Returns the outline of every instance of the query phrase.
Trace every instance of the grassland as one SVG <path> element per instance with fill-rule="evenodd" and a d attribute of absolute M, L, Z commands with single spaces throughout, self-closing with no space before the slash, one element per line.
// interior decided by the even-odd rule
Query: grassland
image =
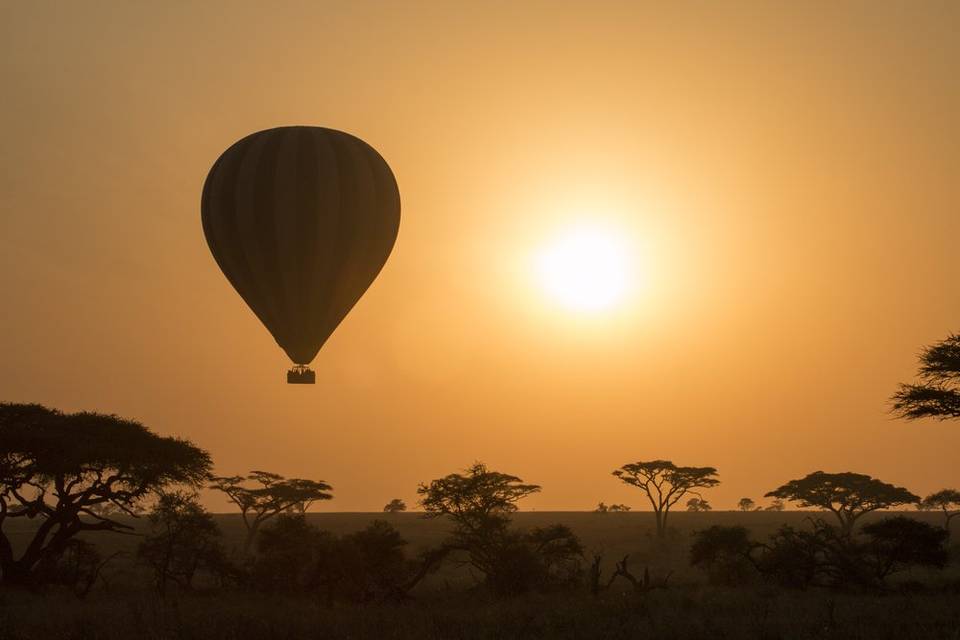
<path fill-rule="evenodd" d="M 104 553 L 123 552 L 105 571 L 105 582 L 84 601 L 65 593 L 0 592 L 0 640 L 47 638 L 210 638 L 445 638 L 470 639 L 493 638 L 845 638 L 960 638 L 960 568 L 957 557 L 945 572 L 909 571 L 899 578 L 900 588 L 889 594 L 836 593 L 816 590 L 803 592 L 774 589 L 761 584 L 737 589 L 708 586 L 700 572 L 688 567 L 686 555 L 691 532 L 715 524 L 742 524 L 761 539 L 786 522 L 800 527 L 811 514 L 795 512 L 751 512 L 673 513 L 673 538 L 665 547 L 652 541 L 652 516 L 648 513 L 517 513 L 516 526 L 528 527 L 561 521 L 582 538 L 589 555 L 602 552 L 606 570 L 627 553 L 639 573 L 646 565 L 655 577 L 670 574 L 668 588 L 635 594 L 627 582 L 619 582 L 597 599 L 585 592 L 541 595 L 498 601 L 470 588 L 473 579 L 465 568 L 448 565 L 417 588 L 414 601 L 398 605 L 324 606 L 310 598 L 270 597 L 231 591 L 201 591 L 160 600 L 149 590 L 149 573 L 135 561 L 136 536 L 90 535 Z M 314 524 L 338 534 L 358 530 L 376 517 L 391 521 L 409 542 L 411 551 L 441 542 L 448 524 L 414 514 L 320 513 L 308 516 Z M 244 530 L 237 515 L 217 516 L 229 546 L 238 546 Z M 13 537 L 21 545 L 29 538 L 30 524 L 18 522 Z M 915 517 L 940 523 L 937 513 L 915 513 Z"/>

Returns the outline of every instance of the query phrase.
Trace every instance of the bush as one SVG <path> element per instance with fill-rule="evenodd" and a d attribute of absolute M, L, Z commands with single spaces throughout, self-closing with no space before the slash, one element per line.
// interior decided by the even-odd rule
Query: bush
<path fill-rule="evenodd" d="M 258 542 L 258 554 L 251 573 L 252 585 L 259 590 L 278 592 L 308 592 L 317 594 L 327 601 L 366 602 L 403 598 L 425 575 L 436 568 L 445 554 L 429 550 L 416 560 L 409 560 L 403 550 L 407 543 L 390 523 L 374 520 L 366 529 L 339 538 L 308 523 L 303 515 L 281 515 L 273 524 L 263 529 Z"/>
<path fill-rule="evenodd" d="M 39 583 L 63 586 L 71 589 L 79 598 L 87 595 L 98 579 L 100 570 L 106 562 L 102 558 L 94 544 L 75 538 L 68 541 L 62 553 L 56 557 L 48 555 L 38 565 L 35 576 Z"/>
<path fill-rule="evenodd" d="M 153 569 L 157 591 L 163 596 L 170 582 L 186 590 L 192 589 L 195 578 L 200 572 L 221 579 L 234 572 L 227 559 L 221 541 L 222 535 L 211 514 L 200 505 L 196 494 L 180 492 L 162 493 L 148 517 L 151 525 L 151 531 L 138 548 L 138 557 Z"/>
<path fill-rule="evenodd" d="M 723 526 L 715 525 L 705 530 L 694 533 L 694 541 L 690 551 L 690 565 L 706 570 L 710 584 L 741 585 L 747 583 L 756 573 L 750 554 L 757 545 L 751 542 L 746 528 L 739 526 Z"/>

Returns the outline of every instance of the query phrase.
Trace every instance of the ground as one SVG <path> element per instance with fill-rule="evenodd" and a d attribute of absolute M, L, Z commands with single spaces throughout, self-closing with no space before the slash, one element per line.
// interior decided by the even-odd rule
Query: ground
<path fill-rule="evenodd" d="M 755 538 L 762 538 L 785 522 L 799 526 L 813 514 L 796 512 L 721 512 L 672 514 L 672 541 L 666 552 L 652 542 L 652 514 L 644 513 L 529 512 L 516 514 L 516 525 L 526 527 L 558 522 L 569 525 L 585 542 L 588 560 L 596 553 L 603 553 L 606 567 L 630 553 L 630 566 L 640 574 L 646 565 L 655 578 L 670 575 L 667 588 L 639 594 L 622 581 L 596 599 L 587 593 L 541 595 L 500 601 L 468 589 L 472 577 L 463 569 L 447 566 L 419 588 L 412 602 L 398 605 L 328 607 L 308 598 L 268 597 L 225 591 L 180 595 L 160 601 L 146 587 L 150 575 L 134 561 L 135 537 L 103 535 L 91 536 L 105 554 L 123 551 L 106 573 L 106 582 L 83 601 L 65 593 L 0 592 L 0 640 L 43 638 L 207 638 L 416 638 L 421 639 L 542 638 L 786 638 L 960 638 L 960 569 L 956 560 L 946 572 L 915 571 L 902 576 L 898 592 L 884 595 L 781 590 L 761 585 L 737 589 L 707 586 L 701 573 L 687 566 L 686 551 L 691 532 L 715 524 L 741 524 L 751 529 Z M 419 514 L 309 514 L 312 523 L 336 533 L 356 531 L 376 517 L 392 522 L 410 543 L 411 550 L 438 543 L 448 526 L 441 521 L 422 518 Z M 217 515 L 230 547 L 240 543 L 243 531 L 238 515 Z M 29 533 L 30 523 L 16 522 L 15 536 L 21 544 Z M 917 513 L 915 517 L 938 523 L 938 513 Z"/>

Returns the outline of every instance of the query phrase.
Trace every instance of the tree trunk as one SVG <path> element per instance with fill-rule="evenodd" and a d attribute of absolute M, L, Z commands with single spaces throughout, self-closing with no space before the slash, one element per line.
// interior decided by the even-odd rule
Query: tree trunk
<path fill-rule="evenodd" d="M 655 510 L 656 526 L 656 534 L 658 539 L 665 539 L 665 514 L 659 510 Z"/>

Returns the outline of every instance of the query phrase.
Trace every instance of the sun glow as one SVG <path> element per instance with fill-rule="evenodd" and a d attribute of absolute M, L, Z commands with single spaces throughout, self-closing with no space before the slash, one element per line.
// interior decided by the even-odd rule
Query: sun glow
<path fill-rule="evenodd" d="M 535 264 L 536 275 L 541 286 L 552 299 L 570 310 L 582 312 L 599 312 L 609 310 L 622 303 L 633 283 L 631 278 L 633 269 L 629 244 L 622 233 L 601 226 L 581 224 L 564 229 L 549 240 L 536 255 Z"/>

